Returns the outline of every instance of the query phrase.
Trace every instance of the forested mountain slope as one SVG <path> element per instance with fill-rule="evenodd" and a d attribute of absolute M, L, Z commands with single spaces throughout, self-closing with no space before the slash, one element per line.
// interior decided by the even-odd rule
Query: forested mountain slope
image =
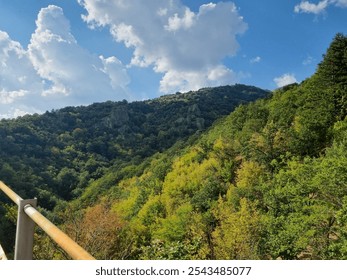
<path fill-rule="evenodd" d="M 240 85 L 223 87 L 202 89 L 196 92 L 180 93 L 142 102 L 113 102 L 99 103 L 84 107 L 70 107 L 46 113 L 42 115 L 25 116 L 14 120 L 1 120 L 0 125 L 0 155 L 2 159 L 0 166 L 0 178 L 20 191 L 27 191 L 31 196 L 33 186 L 49 190 L 65 199 L 69 199 L 73 196 L 71 192 L 86 185 L 89 180 L 100 177 L 108 166 L 138 162 L 147 157 L 170 147 L 179 140 L 184 140 L 189 136 L 208 127 L 218 118 L 231 112 L 237 105 L 267 96 L 267 92 L 258 88 Z"/>
<path fill-rule="evenodd" d="M 273 91 L 271 98 L 263 99 L 239 107 L 231 114 L 213 125 L 206 133 L 182 147 L 178 144 L 160 153 L 154 155 L 137 175 L 116 181 L 115 171 L 108 172 L 100 179 L 90 184 L 78 199 L 55 211 L 66 231 L 98 258 L 105 259 L 299 259 L 347 259 L 347 37 L 342 34 L 337 34 L 314 75 L 300 84 L 295 84 Z M 46 246 L 46 239 L 41 237 L 38 246 Z M 37 257 L 48 257 L 42 254 Z"/>
<path fill-rule="evenodd" d="M 270 93 L 252 86 L 237 85 L 203 89 L 193 92 L 179 93 L 141 102 L 111 102 L 99 103 L 84 107 L 71 107 L 35 115 L 0 121 L 0 179 L 10 186 L 24 198 L 37 197 L 42 208 L 51 210 L 58 204 L 59 208 L 64 201 L 79 197 L 87 186 L 105 174 L 113 174 L 109 184 L 114 184 L 118 181 L 141 173 L 149 161 L 146 159 L 158 152 L 162 152 L 174 145 L 185 145 L 185 141 L 193 134 L 197 137 L 217 119 L 230 113 L 240 104 L 266 97 Z M 14 229 L 4 217 L 5 212 L 12 213 L 5 204 L 0 204 L 0 239 L 9 238 Z M 102 193 L 110 185 L 104 184 L 98 191 Z M 95 195 L 91 200 L 95 201 L 99 195 Z M 4 200 L 4 196 L 0 196 L 0 202 Z M 4 245 L 12 242 L 0 242 Z"/>

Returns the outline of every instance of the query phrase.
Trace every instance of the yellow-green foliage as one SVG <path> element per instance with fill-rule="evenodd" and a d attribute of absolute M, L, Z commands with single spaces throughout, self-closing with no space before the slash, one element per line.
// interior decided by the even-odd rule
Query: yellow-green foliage
<path fill-rule="evenodd" d="M 156 195 L 154 196 L 150 196 L 139 212 L 138 215 L 138 219 L 143 225 L 148 226 L 153 226 L 157 223 L 159 219 L 164 217 L 165 215 L 165 208 L 161 200 L 161 196 L 160 195 Z"/>
<path fill-rule="evenodd" d="M 136 203 L 137 199 L 139 195 L 139 189 L 136 187 L 138 178 L 134 177 L 135 178 L 128 179 L 120 183 L 119 187 L 122 191 L 123 197 L 115 202 L 113 204 L 112 210 L 116 213 L 123 219 L 128 219 L 133 216 L 134 207 Z"/>
<path fill-rule="evenodd" d="M 216 214 L 221 224 L 214 230 L 213 237 L 215 245 L 215 256 L 219 259 L 256 259 L 260 258 L 258 251 L 259 249 L 258 244 L 260 240 L 260 216 L 252 202 L 248 201 L 245 197 L 240 200 L 240 209 L 235 209 L 230 203 L 220 200 L 216 210 Z"/>
<path fill-rule="evenodd" d="M 218 165 L 218 163 L 215 158 L 201 159 L 202 155 L 198 151 L 193 149 L 193 150 L 176 160 L 173 165 L 172 171 L 168 173 L 163 184 L 163 202 L 169 214 L 173 213 L 180 204 L 190 201 L 194 194 L 196 192 L 205 184 Z"/>
<path fill-rule="evenodd" d="M 239 196 L 244 197 L 255 199 L 261 199 L 261 191 L 260 189 L 263 179 L 266 175 L 266 170 L 263 166 L 256 162 L 252 161 L 244 161 L 241 165 L 236 174 L 236 183 L 237 189 Z"/>
<path fill-rule="evenodd" d="M 192 206 L 188 203 L 186 203 L 181 205 L 176 209 L 175 213 L 170 215 L 164 219 L 159 219 L 160 226 L 154 236 L 156 238 L 169 241 L 176 241 L 183 240 L 186 234 L 187 228 L 191 221 L 192 213 Z"/>

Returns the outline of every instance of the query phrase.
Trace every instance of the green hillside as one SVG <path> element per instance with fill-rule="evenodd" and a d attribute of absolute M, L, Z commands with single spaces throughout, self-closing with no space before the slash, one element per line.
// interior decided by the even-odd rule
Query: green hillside
<path fill-rule="evenodd" d="M 112 170 L 91 184 L 76 200 L 57 209 L 55 213 L 65 230 L 97 258 L 104 259 L 347 259 L 347 52 L 347 36 L 337 34 L 314 75 L 300 84 L 294 84 L 274 91 L 271 97 L 240 106 L 231 114 L 215 123 L 208 131 L 195 140 L 183 144 L 178 143 L 170 148 L 154 155 L 142 169 L 137 166 L 126 166 L 121 172 L 136 170 L 138 174 L 119 180 L 120 173 Z M 48 246 L 46 238 L 40 237 L 39 246 Z M 45 259 L 45 253 L 37 256 Z"/>
<path fill-rule="evenodd" d="M 101 193 L 120 180 L 142 173 L 152 155 L 164 151 L 174 145 L 186 145 L 186 140 L 194 134 L 196 138 L 217 119 L 230 113 L 239 105 L 267 96 L 269 92 L 252 86 L 236 85 L 213 88 L 206 88 L 195 92 L 179 93 L 141 102 L 111 102 L 99 103 L 84 107 L 70 107 L 59 110 L 8 120 L 0 120 L 0 179 L 10 186 L 24 198 L 37 197 L 43 211 L 61 207 L 67 201 L 80 197 L 84 192 L 85 188 L 104 175 L 108 178 L 112 174 L 107 184 L 103 184 L 84 205 L 95 203 Z M 14 223 L 5 218 L 5 213 L 12 218 L 11 210 L 7 204 L 0 203 L 0 244 L 13 244 L 14 235 L 8 233 L 14 231 Z M 12 245 L 7 245 L 6 252 L 12 250 Z M 0 202 L 5 201 L 4 195 L 0 197 Z"/>

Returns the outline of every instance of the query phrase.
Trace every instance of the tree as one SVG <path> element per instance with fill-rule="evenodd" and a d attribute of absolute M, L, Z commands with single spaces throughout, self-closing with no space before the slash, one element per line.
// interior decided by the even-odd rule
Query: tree
<path fill-rule="evenodd" d="M 213 238 L 215 254 L 218 259 L 258 259 L 262 257 L 259 255 L 260 229 L 261 229 L 260 216 L 254 204 L 249 201 L 245 198 L 240 199 L 240 205 L 239 209 L 235 209 L 228 201 L 219 200 L 219 204 L 217 210 L 217 216 L 220 224 L 213 233 Z"/>
<path fill-rule="evenodd" d="M 59 186 L 58 194 L 63 198 L 68 200 L 71 196 L 71 192 L 77 184 L 78 180 L 78 176 L 75 170 L 64 167 L 59 173 L 57 176 L 57 179 Z"/>
<path fill-rule="evenodd" d="M 316 75 L 319 77 L 322 87 L 327 88 L 329 93 L 334 99 L 335 108 L 335 112 L 337 119 L 341 120 L 346 116 L 347 112 L 347 36 L 343 35 L 342 33 L 338 33 L 334 38 L 324 57 L 323 61 L 319 65 Z"/>

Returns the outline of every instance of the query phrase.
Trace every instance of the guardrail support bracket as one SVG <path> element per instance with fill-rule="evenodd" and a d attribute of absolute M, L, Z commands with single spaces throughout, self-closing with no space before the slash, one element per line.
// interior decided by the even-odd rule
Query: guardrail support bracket
<path fill-rule="evenodd" d="M 33 248 L 34 232 L 35 224 L 24 211 L 24 207 L 29 204 L 34 207 L 38 206 L 37 205 L 37 198 L 33 199 L 19 200 L 18 212 L 17 223 L 16 238 L 15 251 L 15 255 L 14 260 L 32 260 L 33 256 Z"/>

